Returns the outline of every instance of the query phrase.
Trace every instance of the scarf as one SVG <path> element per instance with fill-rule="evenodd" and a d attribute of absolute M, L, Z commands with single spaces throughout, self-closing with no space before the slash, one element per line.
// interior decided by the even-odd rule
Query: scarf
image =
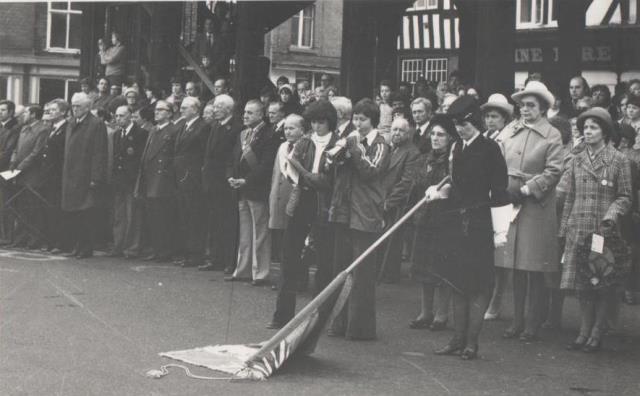
<path fill-rule="evenodd" d="M 323 136 L 319 136 L 314 132 L 311 136 L 311 140 L 313 141 L 315 148 L 314 163 L 313 161 L 312 173 L 318 173 L 320 164 L 321 157 L 323 152 L 329 143 L 333 134 L 329 133 Z"/>

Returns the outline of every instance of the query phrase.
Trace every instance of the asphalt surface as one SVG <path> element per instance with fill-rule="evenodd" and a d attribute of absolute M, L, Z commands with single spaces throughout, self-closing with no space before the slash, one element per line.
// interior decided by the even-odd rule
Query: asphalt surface
<path fill-rule="evenodd" d="M 65 259 L 0 250 L 0 395 L 410 395 L 640 395 L 640 307 L 623 307 L 619 328 L 605 340 L 604 350 L 594 355 L 564 351 L 564 345 L 574 337 L 577 324 L 576 300 L 568 298 L 565 308 L 565 330 L 541 333 L 541 341 L 525 344 L 518 341 L 502 340 L 500 336 L 509 323 L 505 320 L 487 323 L 481 339 L 480 360 L 465 362 L 456 357 L 435 357 L 431 350 L 446 343 L 451 335 L 451 329 L 436 333 L 425 330 L 410 330 L 406 324 L 418 311 L 419 287 L 407 279 L 396 285 L 380 285 L 377 295 L 378 341 L 353 342 L 327 337 L 321 337 L 316 354 L 292 360 L 274 376 L 263 382 L 232 382 L 225 380 L 200 380 L 189 378 L 179 369 L 160 379 L 146 378 L 145 372 L 173 362 L 157 355 L 161 352 L 218 344 L 254 343 L 268 339 L 274 332 L 264 327 L 270 319 L 276 294 L 271 288 L 224 282 L 222 273 L 183 269 L 167 264 L 151 265 L 145 262 L 100 258 L 85 260 Z M 192 373 L 206 376 L 225 375 L 192 366 Z"/>

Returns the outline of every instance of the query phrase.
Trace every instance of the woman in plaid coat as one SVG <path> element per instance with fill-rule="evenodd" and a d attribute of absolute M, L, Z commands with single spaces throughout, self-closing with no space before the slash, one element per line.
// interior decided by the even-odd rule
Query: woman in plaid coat
<path fill-rule="evenodd" d="M 578 269 L 577 254 L 580 246 L 591 233 L 609 234 L 631 207 L 632 188 L 631 171 L 629 160 L 609 143 L 613 130 L 613 123 L 607 111 L 600 108 L 593 108 L 580 115 L 577 122 L 579 130 L 584 136 L 587 148 L 575 156 L 567 170 L 567 193 L 559 233 L 561 238 L 566 238 L 561 283 L 561 288 L 578 291 L 581 313 L 581 323 L 579 336 L 567 348 L 573 350 L 581 349 L 587 352 L 595 352 L 600 348 L 603 327 L 606 322 L 608 308 L 615 297 L 612 288 L 599 289 L 596 293 L 587 283 L 577 276 Z"/>

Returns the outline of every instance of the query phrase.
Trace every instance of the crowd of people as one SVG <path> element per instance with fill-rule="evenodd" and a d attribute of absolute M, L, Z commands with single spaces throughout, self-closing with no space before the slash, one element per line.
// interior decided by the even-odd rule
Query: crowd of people
<path fill-rule="evenodd" d="M 422 285 L 421 307 L 410 328 L 440 330 L 447 326 L 452 301 L 454 337 L 435 354 L 459 354 L 462 359 L 476 359 L 482 322 L 500 317 L 507 283 L 513 286 L 513 320 L 502 336 L 527 341 L 537 339 L 541 327 L 560 327 L 564 295 L 575 294 L 580 301 L 581 319 L 578 335 L 567 348 L 594 353 L 615 321 L 622 290 L 625 302 L 633 303 L 639 288 L 640 80 L 619 85 L 614 96 L 604 84 L 590 88 L 583 77 L 574 77 L 568 86 L 570 100 L 561 101 L 562 92 L 552 93 L 537 74 L 509 98 L 494 92 L 484 100 L 453 73 L 447 82 L 379 83 L 377 96 L 353 102 L 340 94 L 327 74 L 313 91 L 306 80 L 291 84 L 285 76 L 265 86 L 258 97 L 237 104 L 224 78 L 216 79 L 213 93 L 204 93 L 199 82 L 171 79 L 169 93 L 132 82 L 109 81 L 111 68 L 93 84 L 89 78 L 80 81 L 81 89 L 68 102 L 58 98 L 43 105 L 18 106 L 7 100 L 0 101 L 0 169 L 3 173 L 0 227 L 3 244 L 15 248 L 40 249 L 80 259 L 92 257 L 95 247 L 107 248 L 107 255 L 226 272 L 225 281 L 245 281 L 257 286 L 269 283 L 272 260 L 279 261 L 281 277 L 270 328 L 282 328 L 296 313 L 296 295 L 307 288 L 310 264 L 316 267 L 314 291 L 319 292 L 423 196 L 427 200 L 411 221 L 355 269 L 349 301 L 328 328 L 329 335 L 361 340 L 376 339 L 375 287 L 378 279 L 391 283 L 400 281 L 402 261 L 411 261 L 411 277 Z M 104 60 L 114 55 L 101 48 Z"/>

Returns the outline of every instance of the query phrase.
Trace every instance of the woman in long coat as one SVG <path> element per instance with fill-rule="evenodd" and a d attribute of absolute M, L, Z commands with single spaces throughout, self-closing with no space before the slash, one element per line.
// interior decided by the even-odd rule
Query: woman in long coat
<path fill-rule="evenodd" d="M 593 108 L 579 115 L 578 127 L 585 137 L 586 149 L 575 156 L 567 170 L 567 195 L 564 207 L 559 234 L 561 238 L 566 238 L 561 283 L 561 289 L 576 291 L 580 302 L 581 322 L 579 335 L 567 348 L 573 350 L 581 349 L 586 352 L 596 352 L 601 346 L 601 340 L 611 304 L 615 304 L 615 288 L 611 286 L 595 289 L 591 287 L 589 279 L 579 275 L 579 248 L 592 233 L 603 235 L 614 233 L 624 215 L 631 209 L 632 190 L 631 169 L 629 160 L 609 143 L 613 130 L 613 123 L 607 111 L 601 108 Z"/>
<path fill-rule="evenodd" d="M 448 199 L 454 215 L 451 240 L 456 242 L 456 246 L 447 257 L 446 266 L 434 268 L 438 274 L 453 289 L 455 333 L 447 345 L 434 352 L 440 355 L 446 355 L 460 352 L 461 358 L 467 360 L 477 358 L 479 335 L 492 292 L 494 277 L 494 242 L 503 243 L 507 228 L 495 227 L 498 232 L 494 233 L 493 212 L 502 209 L 510 210 L 506 191 L 507 183 L 507 168 L 499 147 L 495 142 L 482 136 L 480 132 L 479 108 L 475 98 L 464 96 L 458 99 L 449 107 L 448 114 L 455 120 L 457 131 L 463 141 L 453 145 L 450 158 L 451 168 L 451 183 L 437 192 L 434 185 L 426 190 L 427 200 Z M 451 190 L 447 197 L 446 190 Z"/>
<path fill-rule="evenodd" d="M 529 341 L 536 338 L 541 322 L 542 297 L 544 292 L 544 273 L 559 272 L 557 239 L 556 235 L 557 223 L 555 187 L 562 173 L 563 153 L 561 133 L 549 123 L 545 115 L 546 111 L 555 101 L 554 97 L 541 82 L 531 81 L 523 91 L 512 95 L 513 99 L 520 104 L 522 117 L 508 125 L 501 133 L 497 140 L 501 145 L 508 169 L 509 179 L 508 192 L 513 204 L 520 208 L 516 218 L 511 223 L 505 247 L 496 250 L 496 266 L 513 270 L 514 319 L 512 324 L 503 334 L 504 338 L 520 337 L 521 341 Z M 525 303 L 528 294 L 528 305 L 525 316 Z"/>

